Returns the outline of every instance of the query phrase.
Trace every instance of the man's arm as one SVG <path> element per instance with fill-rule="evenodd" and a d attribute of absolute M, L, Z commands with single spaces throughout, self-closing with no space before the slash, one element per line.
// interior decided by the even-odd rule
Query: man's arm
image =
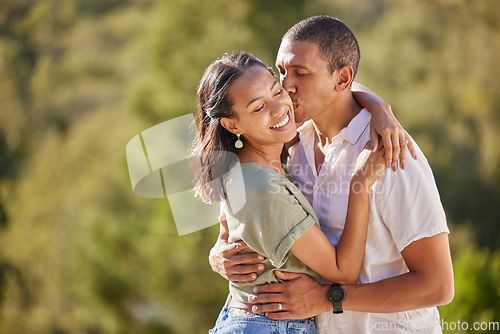
<path fill-rule="evenodd" d="M 442 233 L 431 237 L 418 240 L 407 246 L 401 253 L 408 267 L 410 272 L 374 283 L 342 286 L 346 292 L 346 298 L 343 304 L 343 309 L 362 312 L 387 313 L 404 311 L 448 304 L 452 301 L 454 294 L 454 285 L 452 264 L 447 233 Z"/>
<path fill-rule="evenodd" d="M 256 272 L 264 270 L 264 265 L 260 263 L 254 264 L 246 264 L 253 262 L 259 262 L 264 260 L 264 256 L 254 252 L 239 255 L 238 253 L 243 249 L 248 247 L 243 241 L 232 243 L 228 243 L 229 231 L 224 215 L 219 215 L 220 228 L 220 232 L 216 243 L 210 251 L 209 258 L 209 262 L 214 272 L 218 273 L 227 280 L 241 282 L 252 281 L 257 278 Z"/>
<path fill-rule="evenodd" d="M 437 235 L 412 242 L 401 253 L 410 271 L 404 274 L 372 283 L 362 284 L 342 285 L 346 293 L 346 298 L 343 304 L 343 310 L 378 313 L 390 313 L 448 304 L 453 298 L 454 292 L 453 273 L 447 233 L 442 233 Z M 333 311 L 333 306 L 326 296 L 330 285 L 321 285 L 306 275 L 291 273 L 277 273 L 278 278 L 290 281 L 279 283 L 258 286 L 254 288 L 255 295 L 250 296 L 249 301 L 254 304 L 267 303 L 271 304 L 255 305 L 252 309 L 254 313 L 266 312 L 268 318 L 277 320 L 290 318 L 299 319 L 313 316 L 323 312 Z M 278 312 L 276 305 L 281 302 L 285 312 Z"/>

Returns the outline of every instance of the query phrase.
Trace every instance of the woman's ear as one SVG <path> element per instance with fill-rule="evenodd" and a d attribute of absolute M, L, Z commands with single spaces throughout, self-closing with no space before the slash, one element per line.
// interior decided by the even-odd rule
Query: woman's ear
<path fill-rule="evenodd" d="M 350 66 L 344 66 L 339 69 L 337 69 L 338 79 L 337 77 L 337 82 L 335 88 L 336 92 L 341 92 L 347 89 L 351 90 L 350 89 L 350 86 L 354 77 L 354 72 L 352 67 Z"/>
<path fill-rule="evenodd" d="M 223 127 L 230 132 L 234 134 L 240 133 L 241 135 L 241 132 L 233 119 L 225 117 L 224 117 L 220 119 L 220 122 Z"/>

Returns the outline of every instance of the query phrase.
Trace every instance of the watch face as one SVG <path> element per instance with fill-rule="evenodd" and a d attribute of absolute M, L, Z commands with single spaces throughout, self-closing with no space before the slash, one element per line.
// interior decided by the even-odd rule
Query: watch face
<path fill-rule="evenodd" d="M 341 288 L 337 287 L 338 288 L 333 288 L 329 290 L 329 299 L 333 302 L 340 302 L 344 300 L 344 292 Z"/>

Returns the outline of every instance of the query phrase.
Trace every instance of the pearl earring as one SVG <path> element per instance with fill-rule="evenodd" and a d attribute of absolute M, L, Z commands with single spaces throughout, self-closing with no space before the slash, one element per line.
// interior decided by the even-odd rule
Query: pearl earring
<path fill-rule="evenodd" d="M 239 149 L 243 147 L 243 143 L 240 139 L 240 135 L 239 133 L 235 134 L 237 135 L 237 141 L 235 143 L 235 147 Z"/>

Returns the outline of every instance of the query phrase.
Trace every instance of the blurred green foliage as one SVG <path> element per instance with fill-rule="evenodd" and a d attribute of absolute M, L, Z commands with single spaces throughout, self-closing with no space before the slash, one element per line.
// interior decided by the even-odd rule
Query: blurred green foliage
<path fill-rule="evenodd" d="M 360 41 L 362 58 L 357 78 L 391 104 L 395 113 L 424 150 L 433 168 L 449 220 L 456 279 L 456 298 L 450 305 L 439 308 L 445 321 L 500 321 L 500 244 L 497 238 L 500 231 L 500 139 L 496 134 L 500 124 L 500 2 L 494 0 L 460 1 L 361 0 L 354 2 L 315 0 L 156 1 L 152 0 L 8 0 L 0 3 L 0 250 L 0 333 L 205 333 L 213 324 L 227 294 L 227 282 L 211 271 L 206 258 L 219 230 L 217 226 L 182 237 L 177 236 L 167 201 L 136 198 L 131 189 L 124 152 L 127 141 L 141 131 L 159 122 L 194 111 L 196 87 L 205 67 L 222 53 L 234 50 L 248 50 L 272 65 L 282 34 L 295 22 L 310 15 L 325 14 L 339 17 L 350 26 Z"/>

